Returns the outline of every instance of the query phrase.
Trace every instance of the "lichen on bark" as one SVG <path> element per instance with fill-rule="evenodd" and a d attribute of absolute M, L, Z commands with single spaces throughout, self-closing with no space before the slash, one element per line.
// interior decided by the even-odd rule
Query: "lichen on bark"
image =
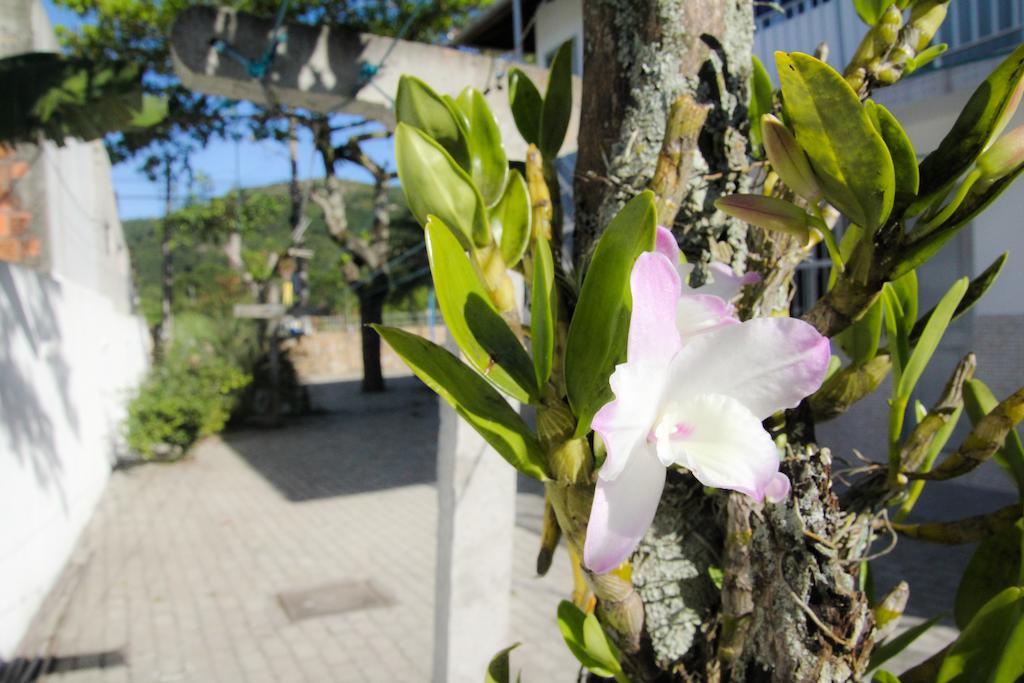
<path fill-rule="evenodd" d="M 625 202 L 647 187 L 663 140 L 669 106 L 680 95 L 689 94 L 712 108 L 693 160 L 693 175 L 675 226 L 689 258 L 703 264 L 710 260 L 714 246 L 717 255 L 743 270 L 746 252 L 746 226 L 714 210 L 713 201 L 723 194 L 744 190 L 749 182 L 746 167 L 747 84 L 750 72 L 753 23 L 751 3 L 744 0 L 662 0 L 639 3 L 626 0 L 589 0 L 584 3 L 585 43 L 585 70 L 580 145 L 575 187 L 577 206 L 575 253 L 577 264 L 584 263 L 598 234 Z"/>

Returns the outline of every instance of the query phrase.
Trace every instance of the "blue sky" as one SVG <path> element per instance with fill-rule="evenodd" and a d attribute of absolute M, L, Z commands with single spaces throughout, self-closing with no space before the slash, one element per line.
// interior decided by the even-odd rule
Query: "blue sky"
<path fill-rule="evenodd" d="M 238 142 L 217 140 L 212 142 L 191 159 L 193 172 L 208 179 L 214 196 L 222 194 L 237 186 L 254 187 L 288 181 L 290 173 L 286 146 L 280 142 L 245 140 Z M 121 220 L 162 215 L 164 208 L 163 184 L 151 182 L 139 169 L 139 162 L 131 161 L 114 166 L 113 179 Z M 323 164 L 316 158 L 309 135 L 300 135 L 299 154 L 299 172 L 302 179 L 323 177 Z M 82 21 L 72 12 L 54 7 L 49 0 L 43 1 L 53 25 L 78 26 Z M 394 168 L 392 147 L 390 141 L 374 141 L 365 147 L 372 157 Z M 368 180 L 369 176 L 356 167 L 348 164 L 338 168 L 340 176 L 358 180 Z M 183 194 L 187 188 L 178 188 Z"/>

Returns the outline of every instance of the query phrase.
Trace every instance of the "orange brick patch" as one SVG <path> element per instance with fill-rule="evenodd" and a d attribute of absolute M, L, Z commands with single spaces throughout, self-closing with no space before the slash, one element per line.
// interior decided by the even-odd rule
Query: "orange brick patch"
<path fill-rule="evenodd" d="M 15 262 L 38 257 L 41 245 L 38 238 L 27 234 L 31 223 L 32 213 L 23 210 L 14 182 L 25 176 L 30 168 L 27 163 L 13 157 L 13 151 L 0 145 L 0 260 Z"/>

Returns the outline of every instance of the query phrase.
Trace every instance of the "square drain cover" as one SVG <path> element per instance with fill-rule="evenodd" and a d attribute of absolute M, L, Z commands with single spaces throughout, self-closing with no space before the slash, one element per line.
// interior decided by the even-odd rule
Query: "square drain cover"
<path fill-rule="evenodd" d="M 394 600 L 368 580 L 359 581 L 339 581 L 306 589 L 279 593 L 278 598 L 285 612 L 292 622 L 315 617 L 339 614 L 395 604 Z"/>

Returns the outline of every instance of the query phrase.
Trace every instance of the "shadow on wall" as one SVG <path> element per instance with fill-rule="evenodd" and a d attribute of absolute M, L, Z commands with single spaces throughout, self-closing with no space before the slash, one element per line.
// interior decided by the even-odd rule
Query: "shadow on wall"
<path fill-rule="evenodd" d="M 435 482 L 438 413 L 436 397 L 415 377 L 388 378 L 388 391 L 382 394 L 364 395 L 359 392 L 360 381 L 336 382 L 309 386 L 312 404 L 324 414 L 290 419 L 282 429 L 232 431 L 223 436 L 224 441 L 238 453 L 287 500 L 300 502 Z"/>
<path fill-rule="evenodd" d="M 22 466 L 31 466 L 41 488 L 56 487 L 66 511 L 67 505 L 65 493 L 60 483 L 62 466 L 57 447 L 56 436 L 59 426 L 54 424 L 44 393 L 51 386 L 59 397 L 68 426 L 77 434 L 80 426 L 77 409 L 70 397 L 70 367 L 60 351 L 62 344 L 54 301 L 59 295 L 59 285 L 35 273 L 16 280 L 12 266 L 0 262 L 0 288 L 3 298 L 0 302 L 0 328 L 4 333 L 4 343 L 0 347 L 0 411 L 3 421 L 2 432 L 5 436 L 10 450 Z M 33 371 L 44 366 L 47 370 L 45 376 L 32 376 Z M 20 351 L 28 357 L 16 357 Z"/>

